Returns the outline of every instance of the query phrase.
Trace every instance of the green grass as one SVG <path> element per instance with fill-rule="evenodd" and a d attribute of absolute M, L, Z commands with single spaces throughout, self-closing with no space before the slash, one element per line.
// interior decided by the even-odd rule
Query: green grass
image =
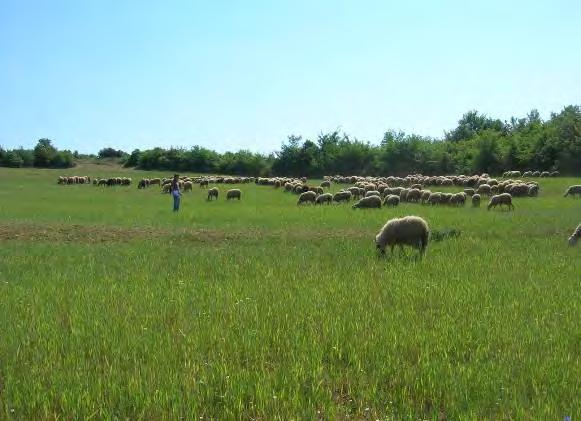
<path fill-rule="evenodd" d="M 142 192 L 132 187 L 57 186 L 57 170 L 0 170 L 0 418 L 226 418 L 339 418 L 560 419 L 581 414 L 581 249 L 567 247 L 567 236 L 581 220 L 581 201 L 562 197 L 565 187 L 581 181 L 567 178 L 541 179 L 541 197 L 515 199 L 516 212 L 439 207 L 403 204 L 397 209 L 353 210 L 348 206 L 296 207 L 296 196 L 268 187 L 243 184 L 241 202 L 205 202 L 205 191 L 185 192 L 180 213 L 172 214 L 170 197 L 153 188 Z M 423 216 L 433 229 L 458 228 L 461 237 L 430 244 L 425 260 L 416 260 L 412 252 L 387 259 L 378 259 L 371 239 L 388 218 L 413 214 Z M 69 173 L 131 175 L 135 181 L 145 173 L 87 165 Z"/>

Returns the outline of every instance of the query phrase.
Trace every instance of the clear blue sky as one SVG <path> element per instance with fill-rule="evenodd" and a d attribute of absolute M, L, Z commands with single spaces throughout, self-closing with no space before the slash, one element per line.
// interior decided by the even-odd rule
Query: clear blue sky
<path fill-rule="evenodd" d="M 0 0 L 0 145 L 32 147 L 40 137 L 52 138 L 58 147 L 92 153 L 107 145 L 130 151 L 135 148 L 203 145 L 221 151 L 243 148 L 265 152 L 276 151 L 289 133 L 314 138 L 319 132 L 339 128 L 361 139 L 378 142 L 388 128 L 438 137 L 453 127 L 462 114 L 472 108 L 503 119 L 524 114 L 536 107 L 544 118 L 568 104 L 581 104 L 581 1 L 566 1 L 342 1 L 338 0 L 240 1 Z"/>

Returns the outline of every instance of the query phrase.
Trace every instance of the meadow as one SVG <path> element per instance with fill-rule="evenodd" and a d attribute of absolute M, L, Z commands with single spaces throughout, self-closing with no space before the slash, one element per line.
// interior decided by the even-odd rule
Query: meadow
<path fill-rule="evenodd" d="M 354 210 L 348 205 L 296 207 L 296 196 L 265 186 L 241 185 L 242 201 L 226 202 L 223 193 L 217 202 L 206 202 L 204 189 L 184 193 L 181 212 L 173 214 L 171 198 L 154 187 L 140 192 L 135 183 L 141 176 L 164 175 L 103 166 L 82 166 L 71 171 L 0 169 L 0 419 L 70 418 L 335 419 L 558 419 L 581 416 L 581 246 L 568 248 L 567 237 L 581 220 L 581 199 L 563 198 L 564 188 L 581 180 L 570 178 L 539 179 L 541 190 L 538 198 L 515 198 L 515 212 L 474 208 L 431 207 L 404 203 L 394 209 Z M 410 251 L 379 259 L 372 239 L 389 218 L 416 214 L 426 219 L 432 229 L 460 229 L 460 237 L 431 243 L 423 260 Z M 132 187 L 57 186 L 58 174 L 132 176 Z"/>

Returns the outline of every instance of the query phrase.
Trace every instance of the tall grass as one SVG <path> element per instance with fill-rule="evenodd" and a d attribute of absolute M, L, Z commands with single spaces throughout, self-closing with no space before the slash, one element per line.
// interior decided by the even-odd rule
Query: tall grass
<path fill-rule="evenodd" d="M 185 192 L 181 213 L 172 215 L 170 198 L 153 189 L 56 186 L 54 171 L 0 170 L 0 413 L 7 418 L 113 418 L 375 418 L 516 418 L 553 419 L 581 413 L 581 300 L 579 250 L 566 246 L 566 237 L 580 219 L 581 201 L 561 197 L 565 187 L 576 179 L 541 179 L 541 197 L 515 200 L 516 212 L 457 209 L 405 204 L 396 209 L 356 211 L 346 206 L 296 207 L 296 197 L 270 188 L 243 184 L 241 202 L 205 202 L 203 191 Z M 377 258 L 371 238 L 388 218 L 407 214 L 421 215 L 435 229 L 453 227 L 462 230 L 461 237 L 431 244 L 424 260 L 416 260 L 412 251 L 386 259 Z"/>

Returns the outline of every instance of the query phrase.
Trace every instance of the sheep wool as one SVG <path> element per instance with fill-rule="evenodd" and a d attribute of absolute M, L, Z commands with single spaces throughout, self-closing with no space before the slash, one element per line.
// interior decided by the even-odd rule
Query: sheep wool
<path fill-rule="evenodd" d="M 394 246 L 398 245 L 403 249 L 404 244 L 410 246 L 419 250 L 421 256 L 425 253 L 429 239 L 429 228 L 427 222 L 420 217 L 414 216 L 408 216 L 401 218 L 395 218 L 388 221 L 381 229 L 375 238 L 376 248 L 383 254 L 385 254 L 385 248 L 389 246 L 393 255 Z"/>

